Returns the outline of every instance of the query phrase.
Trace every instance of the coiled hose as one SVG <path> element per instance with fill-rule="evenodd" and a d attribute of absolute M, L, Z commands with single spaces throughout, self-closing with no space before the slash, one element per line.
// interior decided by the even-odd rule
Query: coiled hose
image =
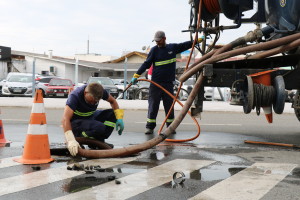
<path fill-rule="evenodd" d="M 255 97 L 253 104 L 253 108 L 257 107 L 256 108 L 256 111 L 257 115 L 260 115 L 260 108 L 263 107 L 271 105 L 275 97 L 275 88 L 272 86 L 266 86 L 262 84 L 253 83 L 254 98 Z"/>

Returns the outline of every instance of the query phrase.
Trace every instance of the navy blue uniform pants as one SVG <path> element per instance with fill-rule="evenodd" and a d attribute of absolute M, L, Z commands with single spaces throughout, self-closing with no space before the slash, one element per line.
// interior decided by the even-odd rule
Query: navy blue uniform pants
<path fill-rule="evenodd" d="M 165 114 L 166 116 L 170 109 L 173 102 L 173 99 L 167 94 L 162 90 L 153 84 L 150 84 L 149 90 L 148 107 L 148 117 L 147 121 L 146 128 L 153 129 L 156 127 L 156 120 L 161 100 L 163 101 L 164 111 L 165 109 Z M 159 83 L 162 87 L 172 94 L 174 94 L 173 83 L 171 82 L 167 82 L 169 83 Z M 174 119 L 174 110 L 173 108 L 168 118 L 166 123 L 168 127 L 173 121 Z"/>
<path fill-rule="evenodd" d="M 114 129 L 115 125 L 116 119 L 114 112 L 111 108 L 106 110 L 96 110 L 94 114 L 90 117 L 87 119 L 78 119 L 72 120 L 71 124 L 73 133 L 74 133 L 75 137 L 86 137 L 104 142 L 104 140 L 108 138 L 111 134 Z"/>

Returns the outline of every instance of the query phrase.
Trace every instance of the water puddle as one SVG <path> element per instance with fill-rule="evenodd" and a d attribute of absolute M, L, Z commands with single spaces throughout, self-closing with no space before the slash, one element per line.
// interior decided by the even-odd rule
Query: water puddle
<path fill-rule="evenodd" d="M 179 185 L 175 179 L 175 181 L 173 180 L 163 185 L 163 187 L 168 188 L 182 188 L 186 187 L 185 185 L 189 180 L 198 181 L 203 181 L 207 182 L 214 181 L 220 181 L 226 179 L 247 168 L 248 167 L 244 165 L 240 165 L 220 164 L 222 165 L 216 164 L 214 164 L 207 167 L 199 169 L 189 173 L 190 172 L 183 172 L 185 177 L 185 181 L 180 184 Z"/>
<path fill-rule="evenodd" d="M 213 165 L 199 170 L 198 169 L 202 181 L 210 181 L 223 180 L 234 175 L 235 174 L 247 168 L 245 167 L 247 166 L 239 165 Z M 194 176 L 190 177 L 193 178 L 193 177 Z"/>
<path fill-rule="evenodd" d="M 236 163 L 245 162 L 246 160 L 237 156 L 228 155 L 220 154 L 212 152 L 205 151 L 201 151 L 200 154 L 206 158 L 208 159 L 217 161 L 227 163 Z"/>

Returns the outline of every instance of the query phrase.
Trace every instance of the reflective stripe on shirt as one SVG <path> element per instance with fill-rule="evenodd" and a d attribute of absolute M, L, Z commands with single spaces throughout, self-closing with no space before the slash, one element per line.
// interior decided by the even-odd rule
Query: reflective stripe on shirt
<path fill-rule="evenodd" d="M 95 111 L 87 112 L 80 112 L 77 110 L 75 110 L 74 114 L 79 115 L 77 116 L 87 117 L 93 115 Z"/>
<path fill-rule="evenodd" d="M 171 58 L 173 59 L 163 61 L 155 62 L 155 66 L 159 66 L 169 64 L 175 62 L 176 62 L 176 58 Z"/>

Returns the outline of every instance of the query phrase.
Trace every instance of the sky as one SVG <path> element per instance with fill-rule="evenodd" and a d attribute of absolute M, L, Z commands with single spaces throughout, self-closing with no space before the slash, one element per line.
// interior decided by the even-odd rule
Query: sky
<path fill-rule="evenodd" d="M 156 45 L 152 42 L 154 34 L 157 30 L 161 30 L 165 31 L 168 43 L 176 43 L 186 41 L 190 39 L 190 34 L 182 31 L 188 29 L 190 14 L 190 6 L 187 0 L 76 0 L 0 0 L 0 46 L 5 46 L 10 47 L 14 50 L 38 53 L 47 53 L 51 49 L 54 56 L 73 56 L 76 54 L 83 54 L 87 53 L 87 42 L 89 39 L 89 53 L 94 53 L 103 55 L 120 57 L 124 51 L 138 51 L 143 52 L 142 48 Z M 254 29 L 255 25 L 246 25 L 237 30 L 224 31 L 218 43 L 226 44 L 239 37 L 243 36 L 249 31 Z M 232 22 L 223 17 L 221 23 L 232 25 Z"/>

